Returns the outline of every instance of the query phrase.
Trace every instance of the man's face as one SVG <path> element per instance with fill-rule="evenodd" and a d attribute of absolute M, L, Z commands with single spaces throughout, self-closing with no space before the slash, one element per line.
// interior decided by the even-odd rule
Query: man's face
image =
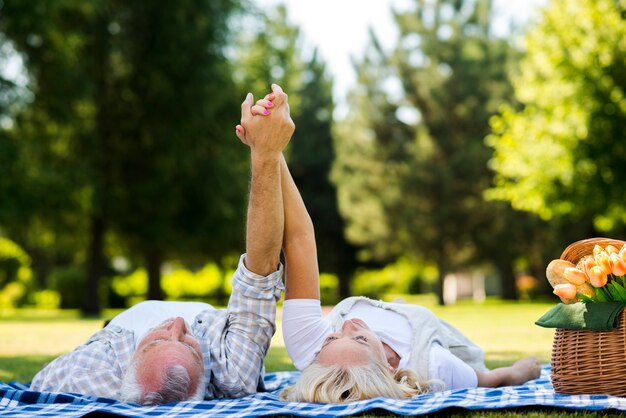
<path fill-rule="evenodd" d="M 204 372 L 201 347 L 198 341 L 189 330 L 183 318 L 177 317 L 165 322 L 151 330 L 141 341 L 134 356 L 138 365 L 137 376 L 138 383 L 149 390 L 159 390 L 163 379 L 163 372 L 171 365 L 178 364 L 185 368 L 194 382 L 194 388 L 189 395 L 191 395 Z"/>

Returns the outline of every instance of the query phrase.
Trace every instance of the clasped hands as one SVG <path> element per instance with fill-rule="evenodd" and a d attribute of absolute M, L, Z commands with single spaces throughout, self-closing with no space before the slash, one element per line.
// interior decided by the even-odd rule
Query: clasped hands
<path fill-rule="evenodd" d="M 289 142 L 296 126 L 290 116 L 287 94 L 283 92 L 282 88 L 276 84 L 271 84 L 272 92 L 255 103 L 252 93 L 248 93 L 241 107 L 241 123 L 236 126 L 236 135 L 242 142 L 250 147 L 253 154 L 260 155 L 275 155 L 280 154 Z"/>

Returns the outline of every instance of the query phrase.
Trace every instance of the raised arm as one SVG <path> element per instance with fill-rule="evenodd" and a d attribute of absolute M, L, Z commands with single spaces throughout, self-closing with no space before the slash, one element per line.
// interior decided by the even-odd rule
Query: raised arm
<path fill-rule="evenodd" d="M 285 258 L 286 279 L 285 292 L 285 299 L 320 299 L 320 292 L 319 275 L 314 227 L 301 196 L 290 173 L 284 157 L 281 160 L 281 180 L 284 210 L 284 216 L 285 224 L 283 242 L 283 250 Z"/>
<path fill-rule="evenodd" d="M 282 202 L 284 207 L 284 234 L 282 238 L 282 245 L 285 258 L 286 278 L 285 299 L 320 299 L 319 278 L 316 245 L 313 224 L 300 194 L 290 173 L 284 157 L 280 156 L 280 186 Z M 260 100 L 252 108 L 251 113 L 263 117 L 255 117 L 260 124 L 266 118 L 289 109 L 286 95 L 280 90 L 276 90 L 273 86 L 273 91 Z M 242 123 L 237 129 L 237 135 L 243 143 L 249 144 L 249 138 L 252 131 L 257 126 L 246 126 Z M 271 112 L 266 109 L 272 108 Z"/>
<path fill-rule="evenodd" d="M 237 125 L 237 136 L 251 148 L 251 176 L 246 237 L 246 255 L 242 259 L 232 281 L 233 287 L 227 310 L 227 318 L 223 319 L 223 336 L 218 340 L 213 339 L 206 366 L 211 368 L 211 382 L 215 390 L 214 396 L 239 397 L 256 392 L 263 367 L 263 362 L 275 329 L 276 305 L 282 290 L 282 269 L 279 262 L 284 226 L 284 212 L 280 177 L 282 151 L 289 141 L 295 128 L 286 103 L 287 97 L 278 86 L 273 85 L 273 93 L 276 97 L 276 108 L 270 116 L 265 108 L 254 104 L 252 94 L 248 94 L 242 106 L 241 125 Z M 219 321 L 208 316 L 206 321 Z"/>
<path fill-rule="evenodd" d="M 245 143 L 251 148 L 251 177 L 246 234 L 246 252 L 245 265 L 250 271 L 264 276 L 276 270 L 279 263 L 284 227 L 284 211 L 280 176 L 282 151 L 288 143 L 294 131 L 295 126 L 289 115 L 286 95 L 278 85 L 272 85 L 275 107 L 270 115 L 254 118 L 255 114 L 264 114 L 266 109 L 253 104 L 253 96 L 249 93 L 242 105 L 241 125 L 245 131 Z"/>

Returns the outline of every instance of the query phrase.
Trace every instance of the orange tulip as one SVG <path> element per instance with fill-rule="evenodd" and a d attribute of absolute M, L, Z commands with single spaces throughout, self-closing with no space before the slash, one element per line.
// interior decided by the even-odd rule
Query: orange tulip
<path fill-rule="evenodd" d="M 577 287 L 572 284 L 566 283 L 568 284 L 558 284 L 554 287 L 553 292 L 553 293 L 561 298 L 566 299 L 575 299 L 576 297 L 576 288 Z"/>
<path fill-rule="evenodd" d="M 599 266 L 595 266 L 590 269 L 589 275 L 590 283 L 595 287 L 602 287 L 607 284 L 608 278 L 607 273 Z"/>
<path fill-rule="evenodd" d="M 626 260 L 626 245 L 623 245 L 620 250 L 618 254 L 625 262 Z"/>
<path fill-rule="evenodd" d="M 597 265 L 594 258 L 591 256 L 587 256 L 583 259 L 582 264 L 583 268 L 586 275 L 589 276 L 589 270 L 593 267 Z"/>
<path fill-rule="evenodd" d="M 582 271 L 576 268 L 570 267 L 564 270 L 564 278 L 570 283 L 574 285 L 581 285 L 588 280 L 587 275 Z"/>
<path fill-rule="evenodd" d="M 605 252 L 601 252 L 595 256 L 595 260 L 598 266 L 602 268 L 603 271 L 607 274 L 611 274 L 611 268 L 609 260 L 609 254 Z"/>
<path fill-rule="evenodd" d="M 626 274 L 626 261 L 625 261 L 617 254 L 614 253 L 609 256 L 609 261 L 611 268 L 612 273 L 616 276 L 621 276 L 625 274 Z"/>
<path fill-rule="evenodd" d="M 616 255 L 619 251 L 618 250 L 615 246 L 611 245 L 607 245 L 606 249 L 605 247 L 606 252 L 610 255 L 615 253 Z"/>
<path fill-rule="evenodd" d="M 604 250 L 600 245 L 596 244 L 593 249 L 593 253 L 594 257 L 601 253 L 602 252 L 604 252 Z"/>

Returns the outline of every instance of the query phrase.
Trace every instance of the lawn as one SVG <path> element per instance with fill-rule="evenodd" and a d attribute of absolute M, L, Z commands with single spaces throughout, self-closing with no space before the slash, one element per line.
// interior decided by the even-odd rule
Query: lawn
<path fill-rule="evenodd" d="M 553 331 L 534 325 L 534 321 L 554 305 L 554 303 L 520 303 L 489 300 L 482 305 L 464 301 L 452 306 L 438 307 L 433 296 L 402 296 L 408 303 L 418 303 L 430 308 L 440 317 L 460 329 L 486 351 L 487 365 L 493 367 L 511 364 L 515 360 L 528 355 L 537 356 L 542 363 L 549 363 Z M 18 310 L 11 312 L 0 312 L 0 381 L 16 380 L 27 383 L 46 362 L 84 342 L 89 336 L 102 327 L 103 320 L 115 315 L 116 311 L 106 311 L 101 318 L 81 319 L 75 311 Z M 570 412 L 549 410 L 545 411 L 499 412 L 460 412 L 444 416 L 501 417 L 550 417 L 554 416 L 571 417 L 582 416 L 587 417 L 614 416 L 608 413 L 594 412 Z M 280 309 L 278 315 L 279 324 L 266 360 L 266 371 L 294 370 L 285 350 L 280 329 Z"/>

